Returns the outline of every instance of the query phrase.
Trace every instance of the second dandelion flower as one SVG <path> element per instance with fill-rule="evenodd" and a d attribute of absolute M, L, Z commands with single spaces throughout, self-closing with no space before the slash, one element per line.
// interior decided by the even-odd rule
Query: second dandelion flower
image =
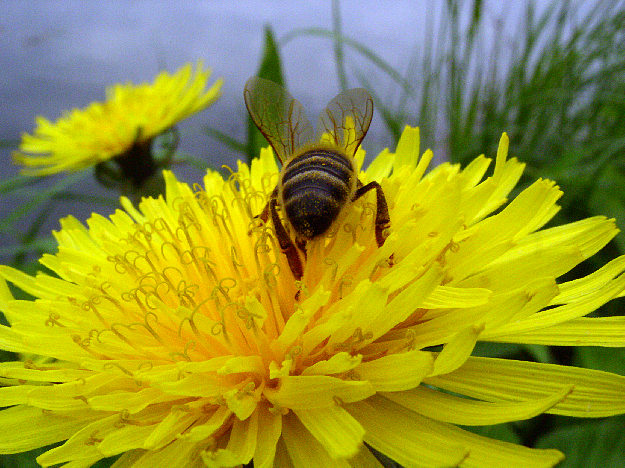
<path fill-rule="evenodd" d="M 145 193 L 146 185 L 153 177 L 162 178 L 159 169 L 168 166 L 177 141 L 175 125 L 186 118 L 208 107 L 220 96 L 222 84 L 221 78 L 209 85 L 211 70 L 199 62 L 194 66 L 187 64 L 174 73 L 161 72 L 152 84 L 146 83 L 135 85 L 130 83 L 114 85 L 106 90 L 106 100 L 102 102 L 93 102 L 88 107 L 67 112 L 54 123 L 39 115 L 36 120 L 37 127 L 32 134 L 23 134 L 19 150 L 13 154 L 15 163 L 22 166 L 22 174 L 40 176 L 80 170 L 95 166 L 97 179 L 104 184 L 117 186 L 125 193 Z M 152 147 L 154 139 L 160 135 L 164 136 L 166 150 L 162 159 L 155 158 Z"/>

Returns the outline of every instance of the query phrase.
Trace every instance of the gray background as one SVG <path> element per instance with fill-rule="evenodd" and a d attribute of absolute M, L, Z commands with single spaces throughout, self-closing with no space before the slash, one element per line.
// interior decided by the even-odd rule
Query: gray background
<path fill-rule="evenodd" d="M 104 99 L 104 88 L 113 83 L 151 81 L 161 68 L 173 71 L 184 63 L 201 59 L 213 69 L 213 77 L 225 77 L 222 97 L 209 109 L 187 120 L 180 126 L 183 149 L 216 165 L 234 165 L 238 155 L 201 132 L 203 125 L 210 125 L 240 140 L 244 139 L 246 113 L 242 97 L 242 88 L 247 78 L 255 73 L 260 61 L 265 25 L 271 25 L 278 39 L 297 28 L 312 27 L 332 28 L 332 2 L 243 1 L 187 2 L 111 1 L 107 2 L 22 0 L 0 2 L 0 102 L 0 140 L 18 140 L 22 131 L 32 132 L 36 114 L 55 121 L 64 110 L 86 106 L 92 101 Z M 444 1 L 368 1 L 341 1 L 340 6 L 344 35 L 362 42 L 400 72 L 406 71 L 423 45 L 428 22 L 438 24 Z M 304 103 L 312 119 L 339 90 L 331 40 L 319 38 L 300 38 L 287 43 L 281 50 L 285 75 L 290 91 Z M 503 41 L 508 48 L 514 45 L 514 31 L 524 11 L 526 0 L 508 2 L 486 1 L 486 21 L 492 25 L 490 36 L 483 38 L 485 50 L 496 41 Z M 398 98 L 398 87 L 377 68 L 350 49 L 346 49 L 347 71 L 360 70 L 375 84 L 378 95 L 392 103 Z M 110 209 L 72 201 L 56 207 L 42 231 L 57 228 L 59 218 L 71 213 L 84 220 L 93 210 L 106 214 Z M 391 143 L 377 114 L 363 147 L 372 155 Z M 16 175 L 17 169 L 10 163 L 10 150 L 0 151 L 0 166 L 4 179 Z M 17 196 L 2 200 L 2 215 L 9 213 L 23 200 Z M 89 178 L 77 188 L 90 193 L 106 194 Z M 176 168 L 176 172 L 191 183 L 199 180 L 199 172 Z M 19 231 L 0 235 L 1 245 L 12 242 Z M 435 137 L 442 142 L 437 155 L 444 155 L 444 134 Z M 538 12 L 548 6 L 550 2 L 538 2 Z M 352 78 L 350 86 L 359 84 Z"/>

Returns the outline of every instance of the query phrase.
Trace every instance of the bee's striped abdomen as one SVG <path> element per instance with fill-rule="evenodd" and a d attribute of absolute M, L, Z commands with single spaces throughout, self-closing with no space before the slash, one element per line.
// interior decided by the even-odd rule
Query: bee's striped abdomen
<path fill-rule="evenodd" d="M 350 196 L 353 185 L 354 171 L 351 160 L 341 153 L 322 149 L 308 151 L 291 159 L 283 170 L 281 191 L 284 211 L 288 220 L 300 238 L 308 240 L 323 234 L 329 229 Z"/>

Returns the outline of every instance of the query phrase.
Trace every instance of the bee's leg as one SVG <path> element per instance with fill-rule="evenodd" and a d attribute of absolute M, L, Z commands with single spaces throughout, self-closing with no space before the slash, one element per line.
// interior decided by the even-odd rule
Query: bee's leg
<path fill-rule="evenodd" d="M 296 239 L 296 245 L 299 250 L 303 253 L 305 259 L 307 258 L 306 245 L 306 240 L 298 239 Z"/>
<path fill-rule="evenodd" d="M 255 216 L 255 218 L 259 218 L 265 223 L 267 222 L 270 212 L 270 207 L 272 200 L 277 199 L 278 190 L 277 186 L 272 192 L 270 196 L 268 201 L 260 214 Z"/>
<path fill-rule="evenodd" d="M 372 189 L 376 189 L 376 199 L 375 235 L 378 247 L 381 247 L 385 241 L 384 230 L 390 226 L 390 219 L 387 202 L 382 189 L 378 182 L 374 181 L 363 186 L 362 183 L 360 183 L 351 201 L 355 201 Z"/>
<path fill-rule="evenodd" d="M 303 273 L 303 266 L 295 245 L 289 236 L 281 221 L 277 211 L 277 199 L 274 197 L 270 199 L 269 208 L 274 226 L 277 240 L 283 253 L 286 257 L 290 268 L 296 280 L 301 280 Z"/>

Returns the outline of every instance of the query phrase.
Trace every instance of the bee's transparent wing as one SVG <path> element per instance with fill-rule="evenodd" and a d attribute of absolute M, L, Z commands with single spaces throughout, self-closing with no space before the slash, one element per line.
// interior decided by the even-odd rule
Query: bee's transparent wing
<path fill-rule="evenodd" d="M 345 91 L 334 98 L 320 115 L 318 126 L 319 138 L 324 138 L 324 133 L 329 136 L 331 141 L 345 150 L 349 156 L 353 156 L 367 133 L 373 116 L 373 100 L 367 91 L 361 87 Z"/>
<path fill-rule="evenodd" d="M 247 81 L 244 91 L 244 97 L 247 109 L 253 121 L 260 131 L 268 140 L 281 162 L 285 162 L 295 150 L 312 140 L 314 136 L 314 130 L 306 116 L 303 107 L 299 101 L 294 98 L 281 86 L 271 81 L 253 76 Z"/>

